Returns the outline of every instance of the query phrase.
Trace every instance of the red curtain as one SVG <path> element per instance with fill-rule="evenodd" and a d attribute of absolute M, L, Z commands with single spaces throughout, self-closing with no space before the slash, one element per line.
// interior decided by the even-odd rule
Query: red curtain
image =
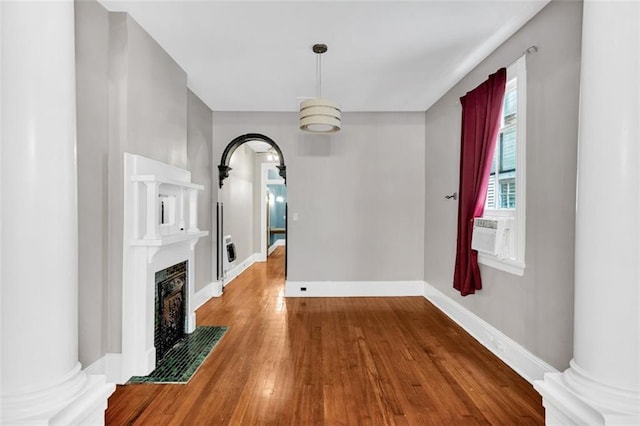
<path fill-rule="evenodd" d="M 457 245 L 454 278 L 454 287 L 464 296 L 475 293 L 482 285 L 476 251 L 471 249 L 471 242 L 474 218 L 483 215 L 492 160 L 499 131 L 506 80 L 506 68 L 501 68 L 486 81 L 460 99 L 462 106 L 462 123 L 461 142 Z"/>

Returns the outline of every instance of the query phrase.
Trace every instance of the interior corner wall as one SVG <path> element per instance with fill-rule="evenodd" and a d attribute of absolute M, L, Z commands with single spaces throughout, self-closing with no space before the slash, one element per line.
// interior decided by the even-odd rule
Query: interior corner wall
<path fill-rule="evenodd" d="M 565 370 L 572 356 L 573 326 L 574 251 L 575 204 L 582 9 L 582 2 L 553 1 L 429 109 L 426 114 L 426 142 L 425 281 L 500 330 L 533 353 L 559 370 Z M 458 190 L 461 112 L 459 98 L 474 88 L 499 68 L 510 64 L 530 45 L 537 45 L 538 51 L 527 56 L 527 171 L 526 252 L 524 277 L 519 277 L 481 265 L 483 288 L 474 295 L 462 297 L 452 287 L 455 258 L 457 225 L 457 202 L 444 200 L 444 195 Z"/>
<path fill-rule="evenodd" d="M 425 113 L 343 113 L 343 130 L 334 135 L 312 135 L 299 131 L 297 113 L 213 113 L 214 144 L 223 147 L 235 137 L 248 133 L 261 133 L 273 139 L 282 150 L 287 168 L 287 195 L 289 207 L 289 226 L 287 238 L 288 262 L 288 279 L 296 281 L 399 281 L 422 280 L 424 268 L 424 247 Z M 298 221 L 292 218 L 297 213 Z"/>
<path fill-rule="evenodd" d="M 182 168 L 187 168 L 187 78 L 185 73 L 161 47 L 126 13 L 108 13 L 98 2 L 82 0 L 75 2 L 77 102 L 79 196 L 78 200 L 80 261 L 79 318 L 80 327 L 79 356 L 84 368 L 108 352 L 117 353 L 121 352 L 122 320 L 123 192 L 123 153 L 128 152 L 141 155 Z"/>
<path fill-rule="evenodd" d="M 78 208 L 78 315 L 79 361 L 86 367 L 105 353 L 107 342 L 107 241 L 108 199 L 107 193 L 108 181 L 108 37 L 109 14 L 98 2 L 77 1 L 75 5 L 76 60 L 77 135 Z"/>
<path fill-rule="evenodd" d="M 197 292 L 213 281 L 213 268 L 212 245 L 216 235 L 212 227 L 213 223 L 212 216 L 212 141 L 212 110 L 198 98 L 190 89 L 187 96 L 187 158 L 188 162 L 187 169 L 191 171 L 192 182 L 203 185 L 205 190 L 198 192 L 198 227 L 209 232 L 208 236 L 200 239 L 195 247 L 195 279 L 194 290 Z"/>
<path fill-rule="evenodd" d="M 246 144 L 240 146 L 231 156 L 229 165 L 232 169 L 221 190 L 221 200 L 224 205 L 224 235 L 230 235 L 235 245 L 237 262 L 242 262 L 250 258 L 254 253 L 254 173 L 256 158 L 255 153 Z M 234 137 L 225 142 L 220 141 L 223 149 Z"/>

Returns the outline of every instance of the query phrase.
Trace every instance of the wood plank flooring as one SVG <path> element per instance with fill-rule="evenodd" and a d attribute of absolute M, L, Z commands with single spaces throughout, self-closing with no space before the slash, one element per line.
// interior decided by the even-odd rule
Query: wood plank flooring
<path fill-rule="evenodd" d="M 544 413 L 540 397 L 530 385 L 422 297 L 374 298 L 284 298 L 284 248 L 279 248 L 266 263 L 255 264 L 230 284 L 222 297 L 207 302 L 197 313 L 198 325 L 227 325 L 229 330 L 187 385 L 165 385 L 142 384 L 119 386 L 110 399 L 105 419 L 108 425 L 467 425 L 544 425 Z"/>

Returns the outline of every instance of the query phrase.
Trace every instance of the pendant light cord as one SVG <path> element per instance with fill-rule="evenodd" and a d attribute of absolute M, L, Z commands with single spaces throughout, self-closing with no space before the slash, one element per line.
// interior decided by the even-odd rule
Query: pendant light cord
<path fill-rule="evenodd" d="M 321 53 L 317 53 L 317 58 L 316 75 L 317 79 L 316 86 L 316 96 L 317 98 L 321 98 L 322 85 L 321 82 L 321 71 L 322 73 L 321 64 Z"/>

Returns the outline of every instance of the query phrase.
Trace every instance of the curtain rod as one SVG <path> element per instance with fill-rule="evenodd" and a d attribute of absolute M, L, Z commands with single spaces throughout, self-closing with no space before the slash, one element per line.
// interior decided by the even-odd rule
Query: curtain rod
<path fill-rule="evenodd" d="M 520 56 L 504 68 L 507 68 L 512 65 L 516 63 L 521 57 L 526 56 L 531 53 L 533 53 L 538 52 L 539 48 L 535 45 L 532 45 L 525 50 L 524 50 Z M 456 99 L 455 105 L 460 105 L 460 101 Z"/>
<path fill-rule="evenodd" d="M 536 45 L 532 45 L 522 52 L 522 53 L 517 59 L 510 63 L 507 67 L 508 67 L 514 64 L 519 59 L 524 56 L 526 56 L 531 53 L 534 53 L 538 51 L 538 47 Z"/>

